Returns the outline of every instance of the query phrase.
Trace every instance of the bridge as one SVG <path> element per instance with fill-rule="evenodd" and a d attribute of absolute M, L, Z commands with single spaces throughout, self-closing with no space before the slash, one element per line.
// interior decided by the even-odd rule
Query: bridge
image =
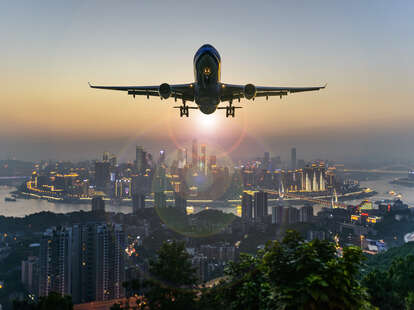
<path fill-rule="evenodd" d="M 320 205 L 327 207 L 338 208 L 342 208 L 346 209 L 347 205 L 341 202 L 338 202 L 338 197 L 335 190 L 334 191 L 331 201 L 324 199 L 321 197 L 315 197 L 305 196 L 290 192 L 286 193 L 280 193 L 277 191 L 264 189 L 266 190 L 261 190 L 268 193 L 269 194 L 274 195 L 278 195 L 281 197 L 294 200 L 298 200 L 305 201 Z"/>

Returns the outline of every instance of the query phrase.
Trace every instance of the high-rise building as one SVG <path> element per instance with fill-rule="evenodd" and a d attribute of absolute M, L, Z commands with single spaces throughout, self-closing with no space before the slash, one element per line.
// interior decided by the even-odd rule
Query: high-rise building
<path fill-rule="evenodd" d="M 105 203 L 102 197 L 95 197 L 91 199 L 92 208 L 92 212 L 105 212 Z"/>
<path fill-rule="evenodd" d="M 210 170 L 215 166 L 217 165 L 217 159 L 216 155 L 211 155 L 209 158 L 209 162 L 208 166 Z"/>
<path fill-rule="evenodd" d="M 174 192 L 175 208 L 176 208 L 186 213 L 187 205 L 187 200 L 184 193 L 182 192 Z"/>
<path fill-rule="evenodd" d="M 160 165 L 165 164 L 166 154 L 165 150 L 160 150 L 160 154 L 158 162 Z"/>
<path fill-rule="evenodd" d="M 101 190 L 105 189 L 106 186 L 110 180 L 110 163 L 108 162 L 96 162 L 95 165 L 95 184 L 97 189 Z"/>
<path fill-rule="evenodd" d="M 146 162 L 145 157 L 146 159 L 146 154 L 142 146 L 136 146 L 136 158 L 135 162 L 138 173 L 144 173 L 144 172 L 146 168 Z"/>
<path fill-rule="evenodd" d="M 198 146 L 197 141 L 195 138 L 192 142 L 192 165 L 193 169 L 198 169 Z"/>
<path fill-rule="evenodd" d="M 137 211 L 145 208 L 145 195 L 141 194 L 136 194 L 132 196 L 133 212 L 133 214 L 137 214 L 140 211 Z"/>
<path fill-rule="evenodd" d="M 103 301 L 123 297 L 124 293 L 122 287 L 122 283 L 125 279 L 125 274 L 124 270 L 125 266 L 124 254 L 125 244 L 125 234 L 122 225 L 118 224 L 93 223 L 87 224 L 79 224 L 73 226 L 73 238 L 72 297 L 74 303 L 80 303 L 94 301 Z"/>
<path fill-rule="evenodd" d="M 242 219 L 249 221 L 253 220 L 252 219 L 253 199 L 252 195 L 249 194 L 245 192 L 243 192 L 242 199 L 242 216 L 241 214 Z"/>
<path fill-rule="evenodd" d="M 260 191 L 254 193 L 254 214 L 255 220 L 260 220 L 264 218 L 268 215 L 268 195 L 266 192 Z"/>
<path fill-rule="evenodd" d="M 296 148 L 292 148 L 291 151 L 291 169 L 294 170 L 295 170 L 297 165 L 296 152 Z"/>
<path fill-rule="evenodd" d="M 283 206 L 283 204 L 279 204 L 278 206 L 272 207 L 272 224 L 286 224 L 288 221 L 288 207 Z"/>
<path fill-rule="evenodd" d="M 108 162 L 109 160 L 109 152 L 104 152 L 103 154 L 103 158 L 102 158 L 104 162 Z"/>
<path fill-rule="evenodd" d="M 22 261 L 21 266 L 21 281 L 25 286 L 28 290 L 30 292 L 36 295 L 40 294 L 39 293 L 38 289 L 39 271 L 39 258 L 34 256 L 30 256 L 27 260 Z"/>
<path fill-rule="evenodd" d="M 269 152 L 265 152 L 264 154 L 263 163 L 263 168 L 267 170 L 268 168 L 269 170 L 270 162 L 270 154 Z"/>
<path fill-rule="evenodd" d="M 167 206 L 166 203 L 166 196 L 164 192 L 155 192 L 154 195 L 154 207 L 161 208 L 165 208 Z"/>
<path fill-rule="evenodd" d="M 57 227 L 46 230 L 42 237 L 40 245 L 39 270 L 39 296 L 46 296 L 51 292 L 56 292 L 62 295 L 67 295 L 71 294 L 71 278 L 72 256 L 72 228 Z"/>
<path fill-rule="evenodd" d="M 201 146 L 201 150 L 200 167 L 200 171 L 203 171 L 201 172 L 206 173 L 206 167 L 207 157 L 206 150 L 206 146 L 207 145 L 203 144 Z"/>
<path fill-rule="evenodd" d="M 299 211 L 299 220 L 300 222 L 305 223 L 312 221 L 313 217 L 313 206 L 311 205 L 304 205 Z"/>

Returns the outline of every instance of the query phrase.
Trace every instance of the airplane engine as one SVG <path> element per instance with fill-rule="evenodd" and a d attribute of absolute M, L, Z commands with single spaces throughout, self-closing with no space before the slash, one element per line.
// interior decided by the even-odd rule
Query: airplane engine
<path fill-rule="evenodd" d="M 256 87 L 252 84 L 246 84 L 244 88 L 244 97 L 249 100 L 253 99 L 256 95 Z"/>
<path fill-rule="evenodd" d="M 159 95 L 160 95 L 162 99 L 168 99 L 171 95 L 171 88 L 169 84 L 165 83 L 164 83 L 159 86 Z"/>

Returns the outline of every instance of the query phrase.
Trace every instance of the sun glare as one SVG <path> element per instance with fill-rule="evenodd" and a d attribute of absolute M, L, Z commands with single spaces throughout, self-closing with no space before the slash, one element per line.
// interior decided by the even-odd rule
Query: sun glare
<path fill-rule="evenodd" d="M 199 123 L 200 129 L 201 127 L 204 131 L 207 130 L 214 131 L 217 125 L 217 115 L 211 114 L 208 115 L 200 112 L 198 115 L 197 120 L 197 122 Z"/>

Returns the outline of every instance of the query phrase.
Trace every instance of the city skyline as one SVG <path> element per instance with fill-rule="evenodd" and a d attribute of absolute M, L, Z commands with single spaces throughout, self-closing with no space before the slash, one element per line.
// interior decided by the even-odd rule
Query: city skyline
<path fill-rule="evenodd" d="M 3 86 L 0 97 L 3 112 L 0 117 L 0 158 L 15 157 L 19 159 L 84 159 L 105 149 L 123 157 L 123 149 L 131 149 L 136 145 L 146 145 L 154 154 L 160 145 L 170 148 L 189 142 L 194 137 L 209 144 L 217 144 L 234 158 L 244 157 L 253 150 L 259 155 L 265 151 L 287 156 L 290 148 L 295 146 L 307 158 L 331 157 L 339 160 L 381 158 L 408 159 L 414 150 L 410 85 L 413 81 L 413 65 L 410 60 L 414 46 L 409 39 L 414 5 L 408 1 L 393 3 L 382 1 L 363 3 L 352 1 L 346 3 L 318 1 L 312 4 L 262 3 L 261 14 L 251 15 L 252 4 L 237 6 L 212 2 L 210 7 L 200 3 L 195 6 L 183 4 L 167 8 L 157 2 L 141 6 L 130 1 L 128 10 L 110 3 L 102 7 L 96 2 L 49 2 L 46 9 L 29 2 L 2 4 L 2 11 L 8 13 L 0 22 L 5 48 L 0 51 L 0 65 L 5 73 L 0 79 Z M 130 98 L 124 94 L 95 92 L 89 89 L 87 82 L 108 83 L 177 83 L 193 80 L 191 60 L 200 44 L 211 42 L 220 51 L 223 62 L 223 81 L 252 82 L 259 84 L 300 86 L 328 82 L 328 89 L 316 94 L 297 94 L 286 98 L 245 102 L 235 121 L 226 119 L 223 111 L 206 117 L 197 111 L 187 120 L 179 119 L 172 98 L 166 102 L 157 99 Z M 155 18 L 142 12 L 158 12 Z"/>

